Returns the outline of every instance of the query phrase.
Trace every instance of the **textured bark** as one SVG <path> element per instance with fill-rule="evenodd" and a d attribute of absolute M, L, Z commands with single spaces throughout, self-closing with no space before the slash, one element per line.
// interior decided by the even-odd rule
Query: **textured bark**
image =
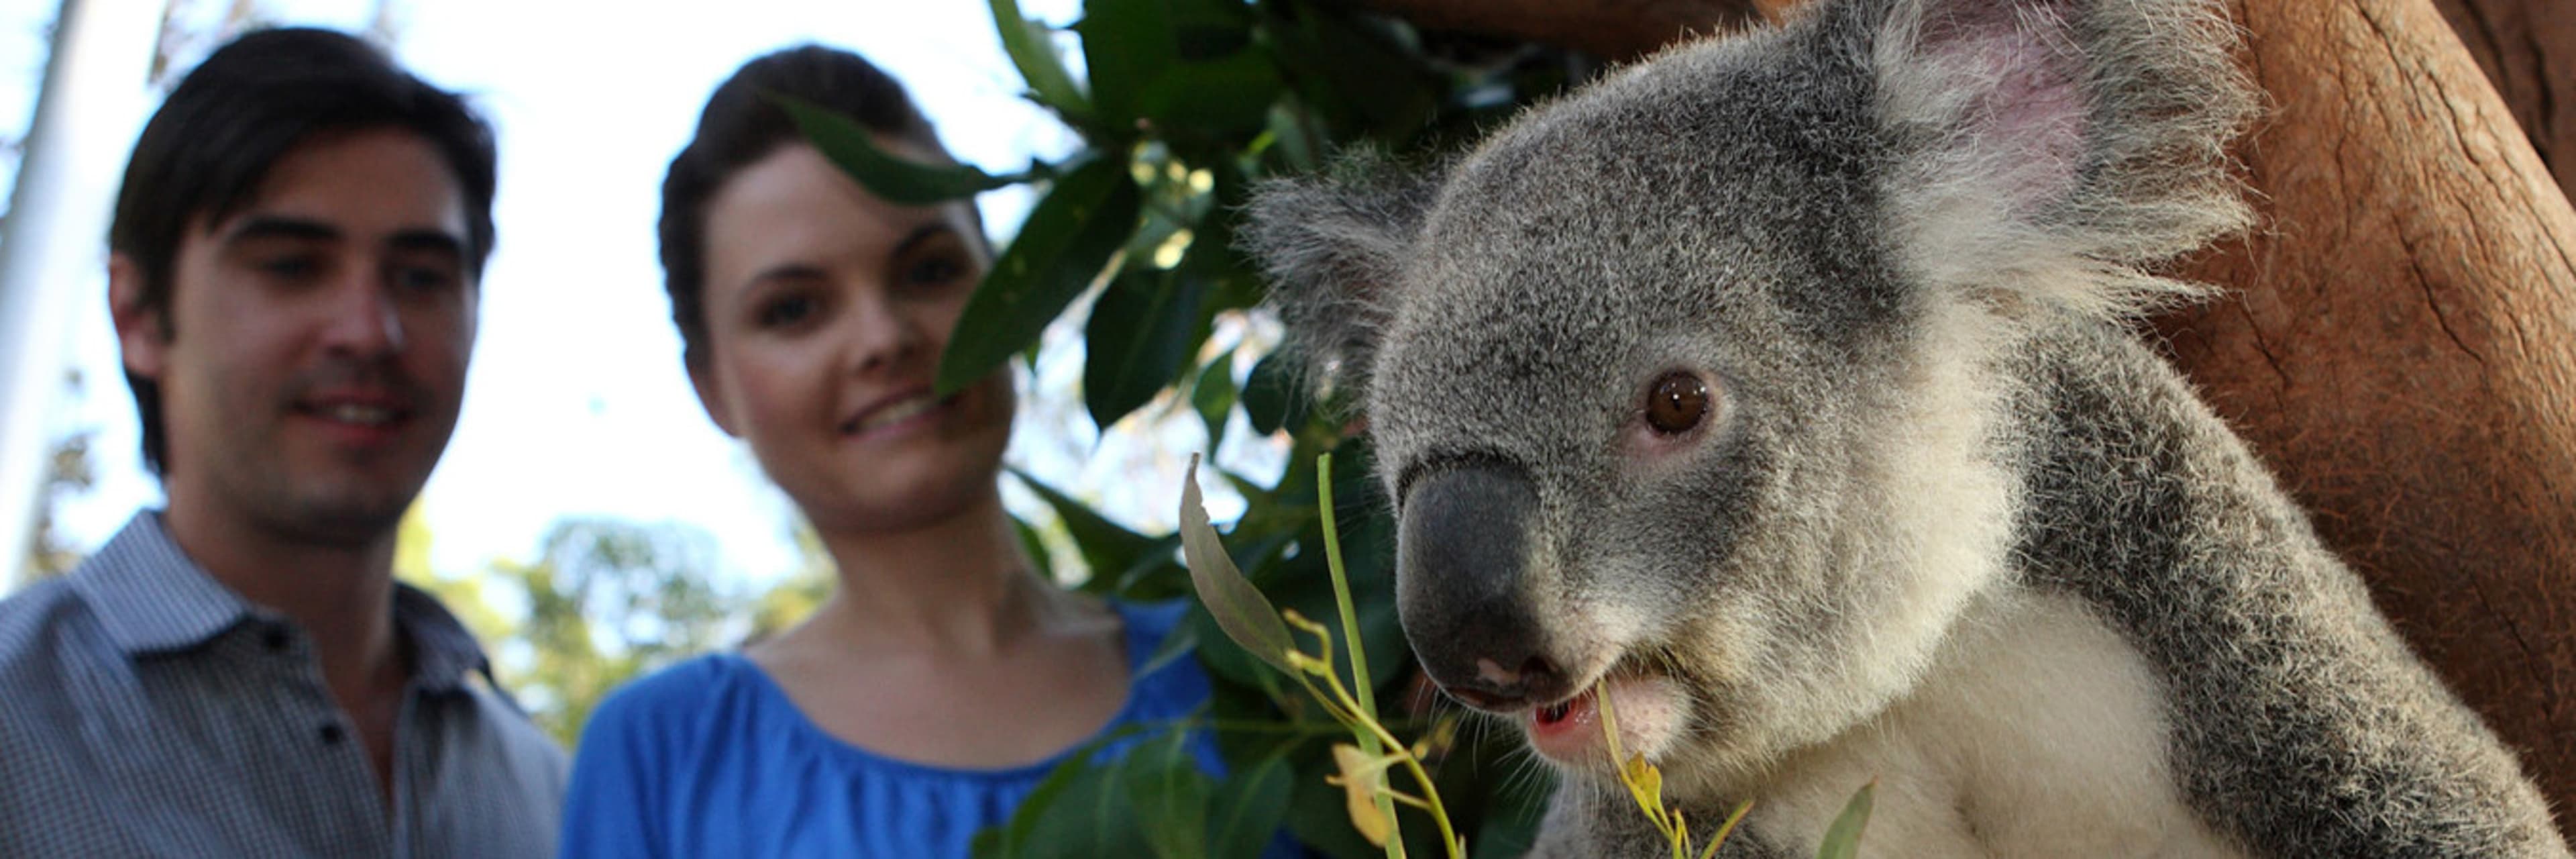
<path fill-rule="evenodd" d="M 2576 213 L 2489 83 L 2428 0 L 2237 0 L 2237 18 L 2252 35 L 2247 67 L 2275 103 L 2271 118 L 2240 150 L 2265 213 L 2264 230 L 2200 259 L 2191 274 L 2231 288 L 2225 300 L 2159 320 L 2177 360 L 2309 508 L 2318 530 L 2370 582 L 2377 603 L 2428 661 L 2518 752 L 2562 816 L 2576 801 L 2576 466 Z"/>
<path fill-rule="evenodd" d="M 2576 807 L 2576 261 L 2576 213 L 2540 153 L 2555 153 L 2561 173 L 2576 179 L 2576 109 L 2558 109 L 2576 95 L 2576 15 L 2558 0 L 2425 0 L 2229 0 L 2249 36 L 2246 67 L 2274 102 L 2265 124 L 2238 149 L 2267 221 L 2257 235 L 2216 248 L 2185 267 L 2188 274 L 2229 288 L 2226 299 L 2156 321 L 2176 360 L 2308 508 L 2319 531 L 2368 581 L 2379 606 L 2452 687 L 2518 751 L 2565 824 Z M 1640 56 L 1674 33 L 1711 31 L 1759 16 L 1776 18 L 1800 0 L 1360 0 L 1423 24 L 1554 42 L 1617 58 Z"/>
<path fill-rule="evenodd" d="M 2576 199 L 2576 149 L 2576 5 L 2564 0 L 2436 0 L 2435 4 L 2503 98 L 2543 160 L 2550 165 L 2563 192 Z"/>

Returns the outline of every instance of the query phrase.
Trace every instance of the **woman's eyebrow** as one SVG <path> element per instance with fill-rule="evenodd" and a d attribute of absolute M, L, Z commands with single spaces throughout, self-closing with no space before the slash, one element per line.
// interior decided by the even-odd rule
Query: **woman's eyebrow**
<path fill-rule="evenodd" d="M 955 234 L 955 229 L 950 225 L 942 221 L 922 224 L 909 233 L 894 249 L 894 255 L 899 256 L 913 249 L 918 245 L 942 234 Z"/>

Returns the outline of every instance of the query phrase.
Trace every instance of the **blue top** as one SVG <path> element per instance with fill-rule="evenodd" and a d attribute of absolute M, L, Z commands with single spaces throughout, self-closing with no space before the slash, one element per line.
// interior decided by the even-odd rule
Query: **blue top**
<path fill-rule="evenodd" d="M 739 653 L 705 655 L 670 667 L 612 693 L 592 714 L 575 756 L 561 849 L 565 857 L 823 856 L 966 857 L 976 831 L 1003 821 L 1072 748 L 1037 763 L 1004 769 L 948 769 L 885 757 L 830 736 L 806 717 L 768 675 Z M 1125 703 L 1103 732 L 1129 724 L 1166 722 L 1190 716 L 1210 695 L 1208 681 L 1193 658 L 1173 659 L 1146 675 L 1145 664 L 1182 617 L 1186 602 L 1144 606 L 1113 604 L 1122 617 L 1131 684 Z M 1202 730 L 1188 739 L 1204 770 L 1221 771 L 1211 736 Z M 1157 732 L 1145 731 L 1103 745 L 1112 753 Z"/>

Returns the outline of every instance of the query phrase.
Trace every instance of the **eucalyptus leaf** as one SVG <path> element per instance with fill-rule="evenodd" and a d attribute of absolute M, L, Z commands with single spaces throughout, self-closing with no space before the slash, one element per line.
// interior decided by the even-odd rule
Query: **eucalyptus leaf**
<path fill-rule="evenodd" d="M 999 39 L 1036 101 L 1076 124 L 1088 119 L 1092 112 L 1088 101 L 1071 77 L 1042 24 L 1025 18 L 1015 0 L 987 0 Z"/>
<path fill-rule="evenodd" d="M 1278 611 L 1262 593 L 1245 578 L 1227 554 L 1220 537 L 1208 519 L 1195 478 L 1198 458 L 1194 453 L 1187 469 L 1179 516 L 1184 553 L 1199 596 L 1226 635 L 1256 657 L 1284 673 L 1295 674 L 1286 657 L 1296 648 Z"/>
<path fill-rule="evenodd" d="M 1014 468 L 1010 471 L 1028 489 L 1058 514 L 1089 568 L 1088 574 L 1092 579 L 1107 580 L 1132 566 L 1155 549 L 1160 541 L 1137 533 L 1105 518 L 1086 505 L 1024 472 Z"/>
<path fill-rule="evenodd" d="M 1131 268 L 1110 284 L 1094 304 L 1084 330 L 1087 353 L 1084 374 L 1084 399 L 1094 423 L 1104 431 L 1123 417 L 1152 400 L 1188 359 L 1189 337 L 1199 315 L 1197 307 L 1205 289 L 1175 272 Z"/>
<path fill-rule="evenodd" d="M 1829 826 L 1818 849 L 1818 859 L 1853 859 L 1858 853 L 1859 841 L 1872 810 L 1875 785 L 1874 780 L 1859 789 Z"/>
<path fill-rule="evenodd" d="M 1216 788 L 1208 811 L 1206 845 L 1210 859 L 1254 859 L 1275 837 L 1286 816 L 1293 772 L 1284 756 L 1276 753 L 1238 770 Z"/>
<path fill-rule="evenodd" d="M 1206 820 L 1214 787 L 1207 775 L 1200 771 L 1187 743 L 1190 733 L 1184 730 L 1175 730 L 1136 746 L 1127 756 L 1124 783 L 1143 836 L 1159 859 L 1204 859 L 1208 856 Z"/>
<path fill-rule="evenodd" d="M 1134 229 L 1140 204 L 1138 189 L 1122 161 L 1100 157 L 1086 162 L 1066 174 L 1032 209 L 1020 231 L 968 299 L 937 370 L 935 386 L 939 396 L 953 395 L 997 369 L 1013 354 L 1036 342 L 1046 326 L 1093 282 Z"/>
<path fill-rule="evenodd" d="M 1190 396 L 1193 407 L 1200 416 L 1206 428 L 1209 450 L 1214 451 L 1221 445 L 1225 428 L 1236 401 L 1236 390 L 1231 373 L 1234 353 L 1230 350 L 1213 358 L 1199 371 L 1191 388 Z"/>
<path fill-rule="evenodd" d="M 771 93 L 767 96 L 787 114 L 807 140 L 835 165 L 873 195 L 900 205 L 923 206 L 971 197 L 977 193 L 1042 178 L 1042 165 L 1024 173 L 996 176 L 970 165 L 927 164 L 906 159 L 879 146 L 875 134 L 852 118 L 806 100 L 780 93 Z"/>
<path fill-rule="evenodd" d="M 1257 362 L 1247 378 L 1240 395 L 1241 401 L 1252 428 L 1258 434 L 1267 435 L 1295 425 L 1291 418 L 1297 398 L 1289 372 L 1290 362 L 1279 353 L 1273 352 Z"/>

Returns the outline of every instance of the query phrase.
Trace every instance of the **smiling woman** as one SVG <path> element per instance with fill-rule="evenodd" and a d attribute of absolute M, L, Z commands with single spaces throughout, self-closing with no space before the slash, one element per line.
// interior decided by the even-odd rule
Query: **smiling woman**
<path fill-rule="evenodd" d="M 1056 763 L 1089 749 L 1120 750 L 1120 727 L 1178 720 L 1202 704 L 1210 687 L 1193 660 L 1149 662 L 1180 618 L 1180 604 L 1124 604 L 1069 592 L 1037 573 L 1002 506 L 997 481 L 1016 403 L 1007 367 L 945 398 L 932 394 L 935 364 L 991 255 L 969 204 L 898 205 L 865 192 L 804 141 L 772 95 L 793 96 L 857 118 L 884 146 L 917 160 L 949 159 L 900 87 L 862 57 L 809 45 L 753 59 L 712 95 L 695 137 L 673 162 L 664 186 L 663 259 L 689 378 L 711 420 L 744 443 L 816 530 L 837 571 L 837 588 L 809 619 L 773 639 L 673 666 L 609 697 L 583 734 L 565 832 L 567 855 L 774 855 L 792 846 L 839 856 L 964 856 L 976 831 L 1004 821 Z M 1218 766 L 1210 737 L 1177 734 L 1205 768 Z"/>

